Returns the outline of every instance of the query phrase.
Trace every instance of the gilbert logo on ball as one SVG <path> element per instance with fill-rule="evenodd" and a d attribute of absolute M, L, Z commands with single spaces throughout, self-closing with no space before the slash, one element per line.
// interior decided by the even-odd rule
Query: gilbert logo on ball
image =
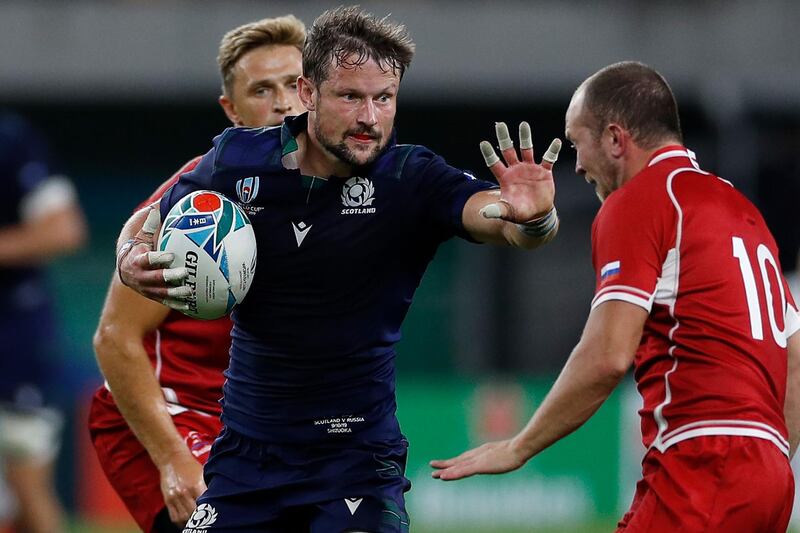
<path fill-rule="evenodd" d="M 189 300 L 189 309 L 183 312 L 189 316 L 202 319 L 215 319 L 228 314 L 234 306 L 243 300 L 252 282 L 256 264 L 256 247 L 255 236 L 249 220 L 239 206 L 221 194 L 211 191 L 196 191 L 184 197 L 173 206 L 164 220 L 158 239 L 158 250 L 175 253 L 175 259 L 171 267 L 186 267 L 188 272 L 186 283 L 194 291 Z"/>

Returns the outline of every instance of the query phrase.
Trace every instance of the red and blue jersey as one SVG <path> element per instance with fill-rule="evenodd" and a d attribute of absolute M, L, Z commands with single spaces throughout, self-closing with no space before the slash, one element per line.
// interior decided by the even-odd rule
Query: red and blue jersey
<path fill-rule="evenodd" d="M 787 431 L 783 416 L 787 377 L 787 339 L 800 328 L 797 309 L 778 265 L 778 248 L 759 211 L 728 182 L 700 169 L 692 153 L 681 146 L 670 146 L 656 152 L 646 168 L 606 199 L 593 224 L 593 260 L 597 278 L 593 308 L 608 300 L 621 300 L 640 306 L 650 312 L 635 359 L 635 379 L 645 404 L 641 413 L 644 445 L 663 451 L 682 440 L 705 435 L 741 435 L 769 440 L 788 455 Z"/>
<path fill-rule="evenodd" d="M 462 224 L 462 210 L 470 195 L 494 186 L 454 168 L 425 147 L 390 144 L 372 165 L 356 169 L 351 177 L 304 177 L 296 167 L 296 136 L 307 128 L 307 115 L 287 119 L 281 127 L 255 129 L 231 128 L 215 139 L 213 148 L 192 172 L 185 173 L 161 201 L 162 216 L 185 195 L 200 188 L 219 191 L 238 203 L 248 214 L 257 238 L 258 264 L 248 296 L 233 312 L 231 360 L 224 389 L 223 422 L 245 436 L 277 442 L 375 440 L 398 438 L 400 434 L 395 414 L 395 344 L 400 340 L 400 327 L 423 274 L 441 242 L 453 236 L 469 238 Z"/>

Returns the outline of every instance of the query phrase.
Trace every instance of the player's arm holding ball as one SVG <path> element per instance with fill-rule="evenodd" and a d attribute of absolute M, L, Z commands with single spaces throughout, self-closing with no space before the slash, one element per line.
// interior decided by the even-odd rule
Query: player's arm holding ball
<path fill-rule="evenodd" d="M 534 248 L 553 239 L 558 231 L 558 218 L 554 205 L 555 190 L 552 171 L 553 164 L 557 159 L 561 144 L 560 139 L 554 139 L 539 164 L 535 163 L 531 129 L 527 121 L 519 125 L 520 154 L 519 158 L 505 122 L 496 123 L 497 140 L 505 165 L 497 155 L 489 142 L 483 141 L 480 146 L 486 163 L 500 185 L 500 189 L 478 192 L 467 201 L 463 213 L 463 225 L 475 239 L 481 242 L 510 245 L 522 248 Z"/>
<path fill-rule="evenodd" d="M 118 277 L 114 275 L 94 339 L 94 347 L 99 365 L 120 411 L 160 472 L 162 492 L 171 520 L 176 523 L 185 523 L 195 507 L 195 500 L 205 489 L 202 473 L 202 465 L 194 458 L 176 429 L 142 341 L 146 334 L 159 326 L 169 314 L 169 308 L 144 298 L 121 283 Z M 132 219 L 142 218 L 138 212 Z"/>

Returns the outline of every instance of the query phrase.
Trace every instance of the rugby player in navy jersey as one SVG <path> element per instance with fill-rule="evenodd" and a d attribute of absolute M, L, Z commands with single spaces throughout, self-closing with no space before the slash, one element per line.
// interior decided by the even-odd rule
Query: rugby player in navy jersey
<path fill-rule="evenodd" d="M 18 505 L 14 516 L 15 526 L 26 532 L 38 533 L 66 531 L 63 511 L 56 495 L 52 471 L 60 446 L 63 417 L 49 392 L 54 381 L 53 368 L 60 342 L 53 299 L 44 274 L 44 266 L 55 257 L 76 251 L 85 243 L 87 231 L 83 213 L 78 203 L 74 186 L 67 178 L 55 170 L 46 139 L 19 115 L 0 110 L 0 180 L 3 192 L 0 202 L 0 356 L 0 459 L 7 483 Z"/>
<path fill-rule="evenodd" d="M 237 201 L 248 213 L 257 236 L 259 263 L 248 297 L 233 313 L 231 360 L 226 373 L 222 417 L 225 429 L 214 445 L 205 472 L 208 487 L 183 532 L 210 531 L 332 531 L 401 532 L 409 529 L 403 494 L 411 485 L 404 476 L 407 444 L 396 419 L 394 358 L 401 325 L 422 275 L 440 243 L 452 236 L 531 249 L 553 238 L 558 228 L 551 168 L 561 143 L 555 140 L 540 164 L 535 164 L 529 125 L 520 126 L 521 159 L 517 154 L 504 123 L 496 127 L 504 165 L 487 142 L 481 148 L 500 189 L 448 165 L 442 158 L 422 146 L 394 144 L 393 127 L 399 83 L 415 51 L 405 28 L 351 7 L 324 12 L 310 29 L 303 53 L 303 75 L 298 81 L 299 96 L 309 113 L 285 120 L 281 128 L 226 130 L 194 170 L 185 173 L 160 202 L 161 216 L 191 190 L 214 189 Z M 134 217 L 123 230 L 119 269 L 122 281 L 146 296 L 179 307 L 186 305 L 185 269 L 162 268 L 172 257 L 150 250 L 160 211 L 152 210 L 139 233 L 143 216 Z"/>
<path fill-rule="evenodd" d="M 229 317 L 208 321 L 196 320 L 145 298 L 123 286 L 114 275 L 93 341 L 98 363 L 106 380 L 93 397 L 88 421 L 93 444 L 104 473 L 140 528 L 147 533 L 168 533 L 181 530 L 195 508 L 195 500 L 205 489 L 202 470 L 212 443 L 221 430 L 219 399 L 222 395 L 223 371 L 228 365 L 231 323 Z M 296 90 L 297 77 L 301 74 L 301 53 L 305 37 L 305 25 L 293 15 L 253 21 L 232 29 L 222 38 L 217 59 L 223 84 L 219 103 L 234 125 L 253 127 L 278 125 L 286 115 L 298 114 L 302 108 Z M 177 181 L 179 175 L 193 169 L 201 158 L 197 155 L 157 189 L 142 205 L 148 206 Z"/>

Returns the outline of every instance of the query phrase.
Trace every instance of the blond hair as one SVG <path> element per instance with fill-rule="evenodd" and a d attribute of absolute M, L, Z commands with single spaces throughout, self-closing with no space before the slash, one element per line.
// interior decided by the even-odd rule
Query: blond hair
<path fill-rule="evenodd" d="M 290 14 L 285 16 L 263 19 L 242 25 L 227 32 L 222 38 L 217 59 L 222 80 L 222 88 L 224 93 L 229 95 L 232 89 L 235 65 L 248 52 L 256 48 L 269 45 L 286 45 L 293 46 L 302 52 L 305 40 L 305 26 L 302 21 Z"/>

